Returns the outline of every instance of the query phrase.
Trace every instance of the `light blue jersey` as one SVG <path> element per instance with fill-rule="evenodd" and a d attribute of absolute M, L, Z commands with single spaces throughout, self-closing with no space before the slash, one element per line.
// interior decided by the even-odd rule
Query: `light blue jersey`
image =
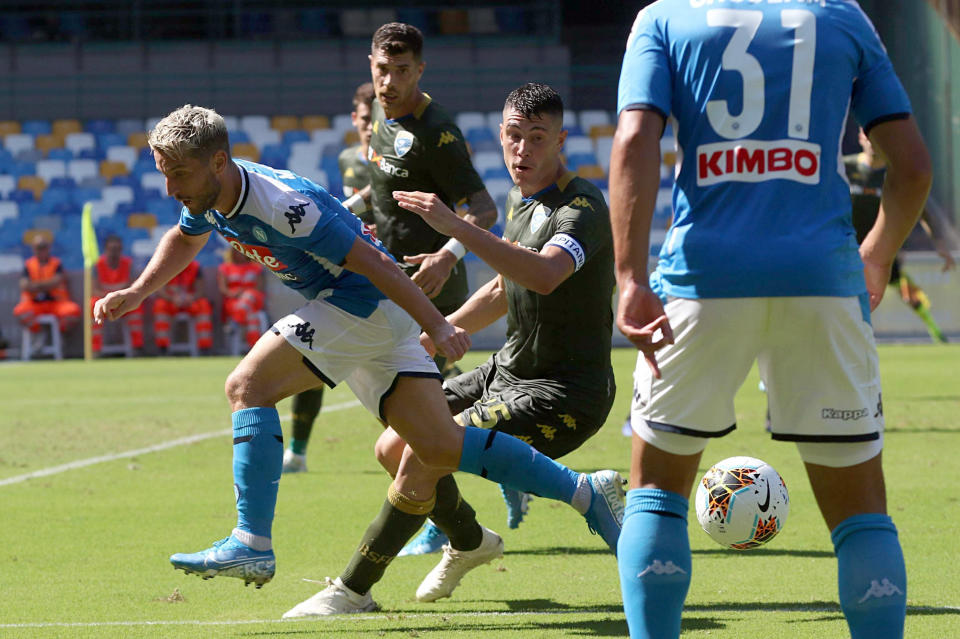
<path fill-rule="evenodd" d="M 673 191 L 674 223 L 665 240 L 651 284 L 660 295 L 688 298 L 794 296 L 855 296 L 866 292 L 851 216 L 851 203 L 839 145 L 850 109 L 866 130 L 882 121 L 908 117 L 911 106 L 874 28 L 855 1 L 838 0 L 660 0 L 640 11 L 629 38 L 619 85 L 618 110 L 646 108 L 675 119 L 678 146 L 683 160 Z"/>
<path fill-rule="evenodd" d="M 320 186 L 293 173 L 242 160 L 234 160 L 240 169 L 242 184 L 241 193 L 234 210 L 226 214 L 210 209 L 201 216 L 194 216 L 184 207 L 181 213 L 180 226 L 186 234 L 199 235 L 215 230 L 221 234 L 233 248 L 263 265 L 286 284 L 308 299 L 322 298 L 341 309 L 359 317 L 368 317 L 385 297 L 367 278 L 343 268 L 343 262 L 358 236 L 388 256 L 389 254 L 366 226 Z"/>

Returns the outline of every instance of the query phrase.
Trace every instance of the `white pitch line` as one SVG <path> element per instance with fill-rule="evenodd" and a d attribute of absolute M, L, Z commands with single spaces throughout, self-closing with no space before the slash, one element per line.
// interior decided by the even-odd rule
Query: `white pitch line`
<path fill-rule="evenodd" d="M 371 621 L 376 622 L 410 619 L 431 619 L 509 617 L 565 616 L 576 614 L 617 614 L 607 610 L 585 609 L 568 609 L 548 611 L 493 611 L 426 613 L 384 612 L 379 614 L 341 615 L 294 620 L 263 619 L 216 621 L 183 620 L 148 621 L 63 622 L 32 622 L 0 624 L 0 629 L 102 627 L 199 625 L 204 626 L 227 626 L 278 623 L 288 624 L 300 622 L 319 623 L 351 622 L 356 623 Z M 960 606 L 908 606 L 907 616 L 914 612 L 947 612 L 960 611 Z M 801 612 L 815 613 L 836 612 L 839 606 L 802 606 Z M 796 608 L 789 606 L 781 610 L 775 609 L 770 612 L 799 612 Z M 710 605 L 694 607 L 701 609 L 709 609 Z"/>
<path fill-rule="evenodd" d="M 184 437 L 143 448 L 88 458 L 67 463 L 0 480 L 0 487 L 20 483 L 31 479 L 48 476 L 111 461 L 139 456 L 172 448 L 192 444 L 209 439 L 229 435 L 233 429 L 222 429 L 215 431 Z M 358 399 L 346 402 L 323 407 L 323 412 L 330 412 L 348 409 L 361 405 Z M 282 421 L 288 419 L 284 417 Z"/>

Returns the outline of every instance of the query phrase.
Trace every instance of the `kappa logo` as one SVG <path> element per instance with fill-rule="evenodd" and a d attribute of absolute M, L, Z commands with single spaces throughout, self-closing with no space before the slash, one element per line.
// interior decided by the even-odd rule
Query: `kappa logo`
<path fill-rule="evenodd" d="M 877 580 L 872 580 L 869 588 L 863 596 L 857 602 L 861 604 L 871 598 L 879 598 L 898 595 L 903 595 L 903 592 L 887 578 L 883 578 L 879 583 Z"/>
<path fill-rule="evenodd" d="M 821 412 L 821 419 L 832 419 L 845 421 L 858 420 L 867 417 L 871 412 L 866 408 L 851 410 L 853 409 L 845 409 L 823 408 Z"/>
<path fill-rule="evenodd" d="M 403 130 L 398 133 L 394 141 L 394 150 L 398 157 L 403 157 L 412 148 L 415 138 L 411 132 Z"/>
<path fill-rule="evenodd" d="M 638 579 L 652 573 L 653 574 L 659 576 L 678 574 L 687 574 L 687 572 L 675 564 L 670 560 L 664 563 L 654 558 L 653 562 L 637 575 Z"/>
<path fill-rule="evenodd" d="M 591 210 L 595 210 L 591 203 L 584 196 L 579 196 L 572 200 L 570 206 L 578 208 L 588 208 Z"/>
<path fill-rule="evenodd" d="M 291 234 L 295 234 L 296 230 L 296 225 L 302 223 L 305 212 L 305 208 L 309 206 L 309 202 L 289 206 L 289 210 L 283 214 L 287 219 L 291 229 Z"/>
<path fill-rule="evenodd" d="M 210 224 L 216 226 L 217 224 L 216 219 L 214 215 L 211 211 L 206 211 L 204 215 L 205 220 Z"/>
<path fill-rule="evenodd" d="M 296 325 L 291 325 L 295 330 L 295 335 L 300 339 L 301 343 L 307 344 L 310 349 L 313 350 L 313 338 L 316 330 L 310 327 L 310 322 L 304 322 Z"/>
<path fill-rule="evenodd" d="M 457 140 L 456 136 L 452 133 L 448 131 L 443 131 L 440 136 L 438 141 L 437 148 L 441 147 L 446 144 L 455 142 Z"/>

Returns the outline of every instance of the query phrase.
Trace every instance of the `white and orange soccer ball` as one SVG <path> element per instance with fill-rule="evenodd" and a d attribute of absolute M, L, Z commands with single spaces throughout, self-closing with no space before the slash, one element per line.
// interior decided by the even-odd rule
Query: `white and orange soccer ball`
<path fill-rule="evenodd" d="M 764 461 L 751 457 L 739 456 L 722 460 L 709 469 L 698 484 L 695 505 L 698 519 L 703 529 L 717 543 L 738 550 L 745 550 L 765 544 L 779 532 L 785 523 L 789 510 L 789 498 L 786 485 L 775 469 Z"/>

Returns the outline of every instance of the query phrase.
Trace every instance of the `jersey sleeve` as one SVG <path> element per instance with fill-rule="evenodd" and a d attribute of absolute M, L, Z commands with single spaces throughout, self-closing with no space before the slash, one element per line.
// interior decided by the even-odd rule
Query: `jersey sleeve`
<path fill-rule="evenodd" d="M 356 219 L 337 200 L 325 192 L 310 190 L 305 192 L 291 192 L 278 204 L 274 214 L 273 226 L 283 237 L 283 242 L 304 251 L 316 259 L 321 258 L 340 266 L 359 234 L 345 220 Z"/>
<path fill-rule="evenodd" d="M 606 208 L 600 209 L 596 203 L 581 197 L 578 202 L 569 204 L 556 211 L 557 221 L 554 235 L 545 243 L 543 248 L 553 245 L 562 248 L 573 260 L 577 271 L 602 248 L 612 241 L 609 226 L 602 221 L 601 215 L 607 215 Z"/>
<path fill-rule="evenodd" d="M 633 109 L 653 109 L 666 119 L 670 115 L 671 107 L 672 87 L 667 46 L 662 32 L 653 12 L 648 9 L 643 9 L 638 14 L 628 39 L 619 81 L 617 112 Z"/>
<path fill-rule="evenodd" d="M 439 188 L 440 194 L 449 197 L 454 204 L 485 188 L 481 179 L 474 168 L 461 132 L 454 124 L 448 123 L 434 129 L 433 134 L 426 141 L 431 176 Z"/>
<path fill-rule="evenodd" d="M 856 17 L 857 22 L 854 26 L 862 49 L 858 69 L 858 74 L 853 87 L 851 108 L 856 118 L 867 133 L 875 125 L 888 120 L 905 118 L 912 112 L 910 101 L 872 24 L 862 12 L 858 11 Z"/>
<path fill-rule="evenodd" d="M 202 216 L 196 216 L 190 213 L 187 207 L 182 207 L 179 224 L 182 231 L 189 235 L 202 235 L 214 230 L 214 226 L 210 223 Z"/>

